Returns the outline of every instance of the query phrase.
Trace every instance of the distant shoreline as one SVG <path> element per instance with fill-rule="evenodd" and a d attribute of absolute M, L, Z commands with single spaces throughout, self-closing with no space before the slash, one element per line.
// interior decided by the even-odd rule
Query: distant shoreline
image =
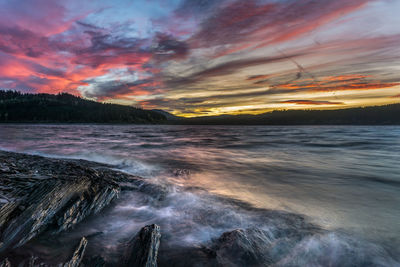
<path fill-rule="evenodd" d="M 273 126 L 286 126 L 290 127 L 299 126 L 361 126 L 383 126 L 381 127 L 390 126 L 400 126 L 400 123 L 392 124 L 236 124 L 232 123 L 226 124 L 228 123 L 222 124 L 224 123 L 217 124 L 211 123 L 207 124 L 193 123 L 151 123 L 153 124 L 145 123 L 95 123 L 89 122 L 85 123 L 77 122 L 0 122 L 0 125 L 72 125 L 89 126 L 93 125 L 106 126 L 108 125 L 113 126 L 127 126 L 132 125 L 132 126 L 136 125 L 141 126 Z"/>
<path fill-rule="evenodd" d="M 332 110 L 279 110 L 257 115 L 229 115 L 211 116 L 187 118 L 179 117 L 162 110 L 148 110 L 121 105 L 100 103 L 80 98 L 66 93 L 57 95 L 45 94 L 23 94 L 15 91 L 0 91 L 0 123 L 59 124 L 114 124 L 129 125 L 133 124 L 164 125 L 274 125 L 278 126 L 289 125 L 297 126 L 302 125 L 400 125 L 400 104 L 396 104 Z"/>

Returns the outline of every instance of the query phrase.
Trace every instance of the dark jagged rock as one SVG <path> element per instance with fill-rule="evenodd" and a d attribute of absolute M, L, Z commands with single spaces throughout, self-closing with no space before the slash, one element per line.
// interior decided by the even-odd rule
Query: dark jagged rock
<path fill-rule="evenodd" d="M 104 183 L 100 183 L 87 177 L 82 177 L 81 179 L 65 180 L 59 180 L 55 179 L 42 181 L 37 184 L 32 186 L 32 190 L 26 197 L 19 201 L 7 203 L 0 210 L 0 226 L 2 242 L 0 249 L 1 252 L 8 248 L 21 246 L 34 237 L 52 225 L 56 233 L 68 229 L 89 215 L 97 212 L 110 203 L 112 199 L 118 195 L 119 189 L 116 185 Z"/>
<path fill-rule="evenodd" d="M 90 215 L 97 213 L 111 202 L 118 194 L 122 187 L 146 193 L 155 193 L 154 201 L 160 201 L 165 193 L 165 188 L 147 183 L 141 178 L 115 171 L 111 169 L 113 166 L 80 160 L 51 159 L 42 157 L 9 152 L 0 151 L 0 185 L 1 191 L 0 200 L 0 252 L 5 255 L 15 248 L 23 245 L 43 232 L 56 234 L 69 229 Z M 136 248 L 134 254 L 139 258 L 131 259 L 153 266 L 156 261 L 159 238 L 159 226 L 144 228 L 138 238 L 138 243 L 130 243 Z M 105 260 L 99 259 L 92 259 L 91 265 L 104 266 Z M 137 249 L 139 245 L 149 245 L 141 250 Z M 36 259 L 31 259 L 33 265 Z M 149 234 L 150 240 L 145 239 Z M 24 263 L 28 263 L 27 257 Z"/>
<path fill-rule="evenodd" d="M 109 179 L 112 174 L 104 170 L 97 170 L 84 161 L 69 161 L 39 157 L 7 152 L 0 152 L 0 160 L 2 167 L 0 171 L 0 187 L 3 194 L 3 203 L 0 209 L 0 252 L 21 246 L 39 234 L 46 230 L 56 233 L 67 230 L 87 217 L 100 211 L 112 201 L 120 193 L 120 188 L 113 179 Z"/>
<path fill-rule="evenodd" d="M 86 218 L 100 211 L 119 195 L 122 189 L 139 192 L 149 195 L 149 201 L 161 201 L 167 192 L 165 188 L 148 182 L 141 178 L 113 170 L 115 166 L 91 162 L 83 160 L 56 159 L 10 152 L 0 151 L 0 255 L 6 256 L 11 255 L 11 263 L 27 265 L 30 261 L 35 267 L 38 262 L 49 260 L 37 251 L 40 258 L 30 258 L 24 251 L 25 244 L 39 236 L 47 238 L 55 234 L 60 234 L 73 227 Z M 143 229 L 138 237 L 137 243 L 130 243 L 135 249 L 132 254 L 142 258 L 130 259 L 147 264 L 142 266 L 155 266 L 159 241 L 159 226 L 151 226 Z M 102 266 L 106 264 L 102 257 L 90 258 L 93 254 L 83 261 L 90 266 Z M 54 257 L 50 263 L 56 264 Z M 140 250 L 138 246 L 147 246 Z"/>
<path fill-rule="evenodd" d="M 294 266 L 383 266 L 400 266 L 398 261 L 394 260 L 388 253 L 387 251 L 380 246 L 370 243 L 364 240 L 360 240 L 339 232 L 326 232 L 326 233 L 309 236 L 300 241 L 296 245 L 286 256 L 276 263 L 277 266 L 287 267 Z"/>
<path fill-rule="evenodd" d="M 140 185 L 137 190 L 150 196 L 156 201 L 161 201 L 165 199 L 168 191 L 167 190 L 165 187 L 159 185 L 148 183 L 144 183 Z"/>
<path fill-rule="evenodd" d="M 92 257 L 84 263 L 85 266 L 96 267 L 102 267 L 106 266 L 106 262 L 103 257 L 99 256 L 96 256 Z"/>
<path fill-rule="evenodd" d="M 88 242 L 86 238 L 82 237 L 79 243 L 79 244 L 74 251 L 69 261 L 65 263 L 62 263 L 56 265 L 59 267 L 76 267 L 80 266 L 85 253 Z M 49 266 L 49 265 L 43 262 L 41 262 L 39 258 L 34 256 L 31 256 L 28 261 L 27 259 L 23 260 L 18 263 L 18 266 L 34 267 L 41 266 Z M 5 260 L 0 263 L 0 267 L 11 267 L 11 263 L 9 262 L 7 258 Z M 93 264 L 87 265 L 93 267 L 91 266 L 100 267 L 105 266 L 105 262 L 103 260 L 103 265 L 95 264 Z"/>
<path fill-rule="evenodd" d="M 216 252 L 213 250 L 204 246 L 175 246 L 162 249 L 160 247 L 158 262 L 160 266 L 170 266 L 181 267 L 192 266 L 213 267 L 222 266 L 218 262 L 216 258 Z M 166 243 L 162 243 L 162 245 Z"/>
<path fill-rule="evenodd" d="M 226 266 L 256 266 L 264 264 L 271 264 L 272 262 L 270 258 L 269 251 L 272 242 L 274 238 L 268 233 L 258 229 L 250 229 L 248 230 L 238 229 L 233 231 L 224 233 L 217 241 L 215 248 L 218 262 Z"/>
<path fill-rule="evenodd" d="M 217 266 L 305 266 L 309 265 L 314 266 L 397 266 L 395 260 L 392 259 L 384 249 L 368 242 L 358 240 L 338 233 L 326 231 L 310 231 L 310 229 L 300 229 L 274 228 L 267 230 L 255 228 L 239 229 L 223 233 L 218 239 L 214 240 L 213 244 L 209 249 L 216 254 Z"/>
<path fill-rule="evenodd" d="M 160 240 L 161 236 L 160 232 L 160 228 L 157 224 L 153 224 L 144 227 L 129 241 L 126 247 L 125 252 L 123 263 L 123 266 L 144 267 L 157 267 L 157 257 Z"/>
<path fill-rule="evenodd" d="M 304 228 L 272 227 L 271 229 L 265 230 L 257 228 L 239 229 L 224 233 L 216 240 L 214 242 L 210 249 L 215 252 L 219 264 L 225 266 L 262 266 L 275 264 L 284 257 L 302 240 L 317 233 L 316 229 L 312 228 Z"/>
<path fill-rule="evenodd" d="M 87 240 L 85 237 L 83 237 L 80 242 L 78 246 L 74 252 L 72 258 L 67 263 L 61 264 L 60 263 L 59 267 L 78 267 L 80 264 L 84 255 L 88 241 Z"/>
<path fill-rule="evenodd" d="M 37 258 L 38 257 L 31 256 L 31 258 L 29 260 L 28 266 L 31 267 L 37 266 L 36 262 Z"/>
<path fill-rule="evenodd" d="M 7 257 L 5 260 L 4 258 L 4 260 L 0 262 L 0 267 L 11 267 L 11 263 L 9 261 Z"/>

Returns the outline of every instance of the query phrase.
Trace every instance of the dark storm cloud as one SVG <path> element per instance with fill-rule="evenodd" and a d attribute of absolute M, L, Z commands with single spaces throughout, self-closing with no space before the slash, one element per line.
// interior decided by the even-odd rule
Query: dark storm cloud
<path fill-rule="evenodd" d="M 115 80 L 108 81 L 104 82 L 100 82 L 95 80 L 86 80 L 87 83 L 91 84 L 91 88 L 82 91 L 84 96 L 90 98 L 96 98 L 101 99 L 114 97 L 119 95 L 123 95 L 131 93 L 134 91 L 135 87 L 140 87 L 140 86 L 152 83 L 152 81 L 148 79 L 144 79 L 142 80 L 138 80 L 130 82 L 122 82 Z"/>
<path fill-rule="evenodd" d="M 176 13 L 180 16 L 195 16 L 207 14 L 207 15 L 217 7 L 221 5 L 223 3 L 228 1 L 226 0 L 184 0 L 180 6 L 176 9 Z"/>
<path fill-rule="evenodd" d="M 5 27 L 0 25 L 0 51 L 18 56 L 24 55 L 33 58 L 43 59 L 45 54 L 50 55 L 61 52 L 69 52 L 72 57 L 73 62 L 94 67 L 104 64 L 121 62 L 121 63 L 129 65 L 142 63 L 144 57 L 150 57 L 151 50 L 140 48 L 147 40 L 135 38 L 127 38 L 123 36 L 116 36 L 96 30 L 84 31 L 89 37 L 91 46 L 85 47 L 77 40 L 71 40 L 63 41 L 62 39 L 56 40 L 49 40 L 49 38 L 38 34 L 29 30 L 21 28 L 17 26 L 13 27 Z M 38 72 L 45 73 L 50 71 L 48 67 L 45 71 L 43 66 L 43 69 L 38 68 Z"/>
<path fill-rule="evenodd" d="M 78 25 L 82 26 L 86 28 L 89 28 L 93 30 L 93 29 L 96 30 L 100 30 L 104 28 L 102 28 L 92 24 L 87 23 L 80 21 L 79 21 L 74 22 Z"/>
<path fill-rule="evenodd" d="M 274 1 L 264 1 L 248 0 L 246 1 L 235 1 L 221 6 L 215 11 L 201 24 L 201 28 L 191 39 L 192 46 L 201 47 L 208 47 L 218 45 L 226 45 L 259 41 L 265 44 L 289 40 L 309 32 L 314 29 L 334 19 L 359 8 L 371 0 L 338 0 L 334 1 L 328 0 L 305 0 L 299 1 L 291 0 L 278 2 Z"/>
<path fill-rule="evenodd" d="M 75 55 L 73 61 L 74 63 L 89 66 L 93 68 L 104 65 L 135 65 L 140 66 L 148 61 L 152 54 L 149 48 L 145 46 L 146 42 L 149 40 L 137 38 L 131 38 L 124 36 L 116 35 L 106 31 L 89 30 L 84 32 L 89 38 L 90 42 L 90 46 L 86 47 L 82 47 L 76 46 L 72 51 Z"/>
<path fill-rule="evenodd" d="M 9 1 L 0 1 L 0 25 L 7 26 L 17 26 L 23 29 L 29 29 L 30 31 L 43 36 L 46 33 L 53 33 L 60 32 L 72 22 L 67 17 L 67 11 L 62 2 L 51 0 L 15 0 Z"/>
<path fill-rule="evenodd" d="M 234 60 L 222 63 L 215 66 L 209 67 L 200 71 L 194 73 L 188 76 L 179 78 L 174 78 L 168 81 L 169 85 L 181 86 L 192 84 L 201 80 L 206 80 L 207 78 L 231 74 L 243 68 L 265 64 L 278 62 L 287 60 L 290 58 L 307 54 L 305 53 L 292 54 L 288 55 L 281 55 L 273 57 L 267 57 L 244 59 Z"/>
<path fill-rule="evenodd" d="M 181 41 L 170 35 L 161 33 L 156 34 L 156 40 L 157 44 L 155 48 L 151 50 L 155 55 L 156 58 L 160 60 L 166 60 L 184 58 L 189 54 L 189 48 L 186 42 Z"/>
<path fill-rule="evenodd" d="M 29 30 L 20 28 L 19 26 L 9 27 L 0 25 L 0 51 L 11 54 L 21 55 L 25 55 L 29 57 L 37 58 L 50 50 L 49 43 L 48 39 L 37 34 Z"/>
<path fill-rule="evenodd" d="M 37 73 L 44 74 L 47 76 L 52 76 L 61 77 L 65 76 L 65 72 L 59 69 L 45 67 L 45 66 L 38 64 L 32 64 L 32 65 L 34 69 Z"/>
<path fill-rule="evenodd" d="M 130 38 L 122 36 L 116 36 L 110 33 L 103 33 L 99 31 L 85 31 L 90 37 L 91 41 L 91 45 L 87 50 L 94 53 L 98 52 L 102 52 L 108 50 L 117 50 L 115 51 L 121 50 L 124 52 L 133 51 L 137 51 L 141 45 L 146 41 L 138 38 Z"/>

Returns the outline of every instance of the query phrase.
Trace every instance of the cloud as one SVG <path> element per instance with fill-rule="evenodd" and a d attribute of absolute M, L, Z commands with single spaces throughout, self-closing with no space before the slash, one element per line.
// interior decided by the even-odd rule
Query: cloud
<path fill-rule="evenodd" d="M 249 46 L 260 47 L 274 43 L 282 42 L 290 40 L 308 33 L 317 28 L 360 8 L 371 0 L 339 0 L 335 1 L 327 0 L 309 0 L 295 1 L 291 0 L 278 2 L 276 1 L 263 1 L 249 0 L 247 1 L 235 1 L 222 5 L 205 20 L 201 24 L 200 30 L 193 35 L 190 42 L 193 47 L 208 47 L 224 45 L 241 45 L 243 49 Z M 249 44 L 248 46 L 242 46 L 243 42 Z"/>
<path fill-rule="evenodd" d="M 40 36 L 29 30 L 20 28 L 19 26 L 9 27 L 0 25 L 0 51 L 7 53 L 18 55 L 22 55 L 36 58 L 44 54 L 45 52 L 50 50 L 49 46 L 49 42 L 46 37 Z"/>
<path fill-rule="evenodd" d="M 247 80 L 251 80 L 249 81 L 256 80 L 261 80 L 265 81 L 267 79 L 271 77 L 271 75 L 267 75 L 269 74 L 265 75 L 253 75 L 248 77 Z"/>
<path fill-rule="evenodd" d="M 398 65 L 400 32 L 393 30 L 384 32 L 376 23 L 378 17 L 385 23 L 385 14 L 374 13 L 378 5 L 368 5 L 374 0 L 247 0 L 183 0 L 153 9 L 152 5 L 159 2 L 143 1 L 143 12 L 129 9 L 131 5 L 116 4 L 107 10 L 103 1 L 92 2 L 39 0 L 26 1 L 20 0 L 0 2 L 0 87 L 43 92 L 55 92 L 65 91 L 100 100 L 132 99 L 156 107 L 191 113 L 222 109 L 228 113 L 231 107 L 247 109 L 252 111 L 278 105 L 284 106 L 283 99 L 313 99 L 323 94 L 325 102 L 336 103 L 335 99 L 328 99 L 324 96 L 345 90 L 359 99 L 366 95 L 379 95 L 379 89 L 388 91 L 399 85 Z M 390 6 L 389 1 L 381 2 L 381 6 Z M 360 10 L 356 17 L 348 15 Z M 349 35 L 342 29 L 348 26 Z"/>
<path fill-rule="evenodd" d="M 49 68 L 45 66 L 38 64 L 32 63 L 32 69 L 37 73 L 42 74 L 46 76 L 55 77 L 59 77 L 61 78 L 66 76 L 66 73 L 60 69 L 58 68 Z"/>
<path fill-rule="evenodd" d="M 225 2 L 228 2 L 225 0 L 184 0 L 181 4 L 175 11 L 175 12 L 178 16 L 188 18 L 186 17 L 210 15 L 209 14 L 210 12 L 221 5 Z"/>
<path fill-rule="evenodd" d="M 51 0 L 31 0 L 27 1 L 23 0 L 15 0 L 11 1 L 0 1 L 0 25 L 7 27 L 16 27 L 22 29 L 29 29 L 30 31 L 42 36 L 59 33 L 65 30 L 74 21 L 67 17 L 67 10 L 60 2 Z"/>
<path fill-rule="evenodd" d="M 81 87 L 80 92 L 81 91 L 84 97 L 93 98 L 100 100 L 108 99 L 122 96 L 130 94 L 138 94 L 138 90 L 134 90 L 141 87 L 141 86 L 150 84 L 153 81 L 144 79 L 146 80 L 140 80 L 129 82 L 122 82 L 115 80 L 108 81 L 102 82 L 97 82 L 94 80 L 87 80 L 86 82 L 90 84 L 90 86 Z M 139 91 L 141 93 L 143 92 Z"/>
<path fill-rule="evenodd" d="M 144 64 L 147 64 L 153 55 L 149 47 L 144 44 L 150 40 L 115 34 L 111 31 L 78 20 L 79 16 L 75 16 L 76 20 L 69 20 L 64 13 L 56 13 L 63 17 L 58 17 L 52 22 L 58 26 L 50 27 L 47 32 L 41 27 L 37 28 L 38 18 L 30 18 L 28 13 L 26 20 L 32 24 L 22 23 L 17 19 L 23 12 L 15 11 L 12 18 L 6 23 L 0 25 L 0 77 L 12 81 L 7 83 L 9 89 L 27 89 L 44 92 L 54 92 L 67 91 L 78 94 L 77 88 L 86 84 L 89 77 L 94 77 L 106 74 L 110 69 L 131 66 L 140 70 Z M 65 26 L 61 32 L 56 31 L 57 27 L 62 27 Z M 31 16 L 37 16 L 34 11 Z M 147 71 L 152 71 L 147 65 Z"/>
<path fill-rule="evenodd" d="M 207 78 L 214 77 L 231 74 L 241 69 L 248 67 L 266 64 L 270 63 L 274 63 L 288 60 L 290 57 L 294 57 L 299 56 L 304 54 L 298 54 L 282 55 L 276 56 L 245 59 L 233 60 L 218 64 L 193 73 L 184 77 L 174 78 L 168 81 L 168 84 L 178 86 L 185 86 Z"/>
<path fill-rule="evenodd" d="M 285 100 L 287 101 L 282 101 L 279 103 L 289 104 L 306 105 L 342 105 L 345 103 L 341 102 L 325 101 L 307 100 Z"/>
<path fill-rule="evenodd" d="M 159 60 L 165 61 L 163 60 L 180 59 L 185 58 L 189 53 L 189 48 L 187 44 L 185 42 L 178 40 L 171 35 L 164 34 L 159 32 L 156 36 L 156 40 L 157 44 L 156 45 L 152 50 L 152 51 L 155 55 L 154 56 Z"/>
<path fill-rule="evenodd" d="M 132 97 L 132 96 L 147 95 L 157 90 L 158 83 L 153 79 L 150 78 L 149 74 L 139 72 L 135 69 L 125 68 L 121 68 L 117 69 L 112 69 L 103 75 L 84 80 L 85 84 L 78 87 L 78 89 L 84 97 L 93 98 L 99 100 L 103 100 L 117 98 L 122 99 Z M 147 74 L 148 78 L 145 78 Z"/>
<path fill-rule="evenodd" d="M 278 84 L 272 86 L 273 91 L 281 93 L 286 91 L 287 92 L 301 91 L 304 92 L 333 92 L 337 91 L 358 90 L 375 90 L 394 87 L 395 86 L 400 85 L 400 82 L 383 82 L 374 80 L 369 77 L 371 76 L 364 75 L 354 74 L 352 75 L 345 75 L 333 76 L 325 77 L 319 80 L 311 79 L 298 80 L 292 83 Z"/>

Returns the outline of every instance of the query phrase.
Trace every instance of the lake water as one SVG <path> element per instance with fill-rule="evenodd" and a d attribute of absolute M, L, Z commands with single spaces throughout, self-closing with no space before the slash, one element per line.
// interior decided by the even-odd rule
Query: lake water
<path fill-rule="evenodd" d="M 287 211 L 305 216 L 309 220 L 325 229 L 350 235 L 364 241 L 373 243 L 387 251 L 394 259 L 399 260 L 400 250 L 400 127 L 394 126 L 377 127 L 367 126 L 206 126 L 132 125 L 16 125 L 0 125 L 0 149 L 55 157 L 76 158 L 114 164 L 121 170 L 150 179 L 157 183 L 168 184 L 175 188 L 198 188 L 194 191 L 174 190 L 170 193 L 177 202 L 167 208 L 140 206 L 140 202 L 134 196 L 122 198 L 111 214 L 117 216 L 101 226 L 112 233 L 122 228 L 129 232 L 134 230 L 131 218 L 125 220 L 124 214 L 145 211 L 151 213 L 137 225 L 187 215 L 189 210 L 192 217 L 200 205 L 204 205 L 205 192 L 209 195 L 222 196 L 229 199 L 239 200 L 258 208 Z M 194 225 L 182 235 L 182 242 L 202 242 L 217 236 L 224 231 L 250 225 L 249 218 L 243 217 L 223 226 L 216 226 L 211 217 L 208 224 Z"/>

